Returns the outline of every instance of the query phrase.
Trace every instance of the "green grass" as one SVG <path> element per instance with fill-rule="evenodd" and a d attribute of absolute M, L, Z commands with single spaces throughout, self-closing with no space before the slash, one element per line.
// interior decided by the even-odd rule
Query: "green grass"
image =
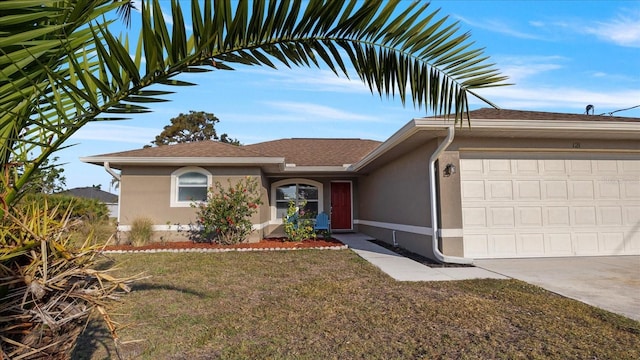
<path fill-rule="evenodd" d="M 119 333 L 123 341 L 141 339 L 123 347 L 125 357 L 144 359 L 341 359 L 490 358 L 623 359 L 640 358 L 640 323 L 548 292 L 538 287 L 514 280 L 479 280 L 448 282 L 396 282 L 348 250 L 340 251 L 316 251 L 192 254 L 133 254 L 116 256 L 123 273 L 132 274 L 144 271 L 152 277 L 137 284 L 113 311 L 121 314 L 119 321 L 131 324 Z M 74 358 L 106 359 L 113 357 L 111 343 L 103 329 L 92 323 L 81 341 Z"/>

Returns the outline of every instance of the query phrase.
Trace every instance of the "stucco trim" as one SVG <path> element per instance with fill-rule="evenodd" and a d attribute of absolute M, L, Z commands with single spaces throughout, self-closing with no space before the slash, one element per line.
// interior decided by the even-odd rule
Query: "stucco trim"
<path fill-rule="evenodd" d="M 152 225 L 152 230 L 155 231 L 190 231 L 188 230 L 198 227 L 194 224 L 172 224 L 168 225 Z M 261 230 L 265 228 L 269 225 L 269 222 L 266 222 L 258 224 L 253 224 L 252 227 L 253 230 Z M 131 225 L 118 225 L 117 230 L 125 232 L 131 231 Z"/>
<path fill-rule="evenodd" d="M 381 228 L 418 234 L 422 235 L 426 235 L 433 236 L 433 231 L 431 227 L 427 227 L 411 225 L 392 223 L 374 221 L 355 219 L 353 223 L 367 226 L 371 226 Z"/>
<path fill-rule="evenodd" d="M 463 229 L 461 228 L 455 228 L 451 229 L 439 229 L 438 231 L 439 237 L 462 237 L 463 235 Z"/>

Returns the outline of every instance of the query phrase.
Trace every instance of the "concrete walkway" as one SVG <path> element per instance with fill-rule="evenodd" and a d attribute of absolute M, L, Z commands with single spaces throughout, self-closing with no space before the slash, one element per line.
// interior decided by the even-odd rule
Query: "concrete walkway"
<path fill-rule="evenodd" d="M 432 268 L 398 254 L 383 247 L 369 241 L 375 239 L 365 235 L 356 233 L 340 234 L 333 233 L 332 236 L 345 244 L 352 250 L 364 259 L 368 261 L 396 280 L 401 281 L 445 281 L 490 278 L 495 279 L 507 279 L 507 277 L 488 270 L 476 267 L 462 267 Z"/>

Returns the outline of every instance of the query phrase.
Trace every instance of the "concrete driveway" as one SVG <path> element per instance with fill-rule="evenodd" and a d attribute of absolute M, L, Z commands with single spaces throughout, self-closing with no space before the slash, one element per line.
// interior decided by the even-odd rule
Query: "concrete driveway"
<path fill-rule="evenodd" d="M 500 259 L 478 260 L 473 262 L 477 266 L 513 278 L 521 280 L 541 287 L 564 296 L 640 321 L 640 256 L 610 256 L 606 257 L 539 258 L 533 259 Z"/>

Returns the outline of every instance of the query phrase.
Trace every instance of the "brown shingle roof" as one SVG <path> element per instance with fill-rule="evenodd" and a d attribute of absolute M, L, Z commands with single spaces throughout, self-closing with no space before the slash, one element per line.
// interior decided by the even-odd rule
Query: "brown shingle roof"
<path fill-rule="evenodd" d="M 212 141 L 206 141 L 159 146 L 100 155 L 102 157 L 130 158 L 211 157 L 285 157 L 285 162 L 299 166 L 340 166 L 357 162 L 382 143 L 374 140 L 349 139 L 299 139 L 283 139 L 242 146 L 238 146 Z"/>
<path fill-rule="evenodd" d="M 259 157 L 264 155 L 252 151 L 243 146 L 238 146 L 209 140 L 203 141 L 160 146 L 100 155 L 106 157 L 198 157 Z"/>
<path fill-rule="evenodd" d="M 470 111 L 470 116 L 471 120 L 475 119 L 479 119 L 530 120 L 568 120 L 591 121 L 623 121 L 640 122 L 640 118 L 622 117 L 616 116 L 594 115 L 563 113 L 515 110 L 503 109 L 484 108 L 476 110 Z"/>
<path fill-rule="evenodd" d="M 352 164 L 357 162 L 382 143 L 374 140 L 350 139 L 322 139 L 295 138 L 270 141 L 244 146 L 253 151 L 259 152 L 268 156 L 284 156 L 286 163 L 301 166 L 341 166 L 345 164 Z"/>

